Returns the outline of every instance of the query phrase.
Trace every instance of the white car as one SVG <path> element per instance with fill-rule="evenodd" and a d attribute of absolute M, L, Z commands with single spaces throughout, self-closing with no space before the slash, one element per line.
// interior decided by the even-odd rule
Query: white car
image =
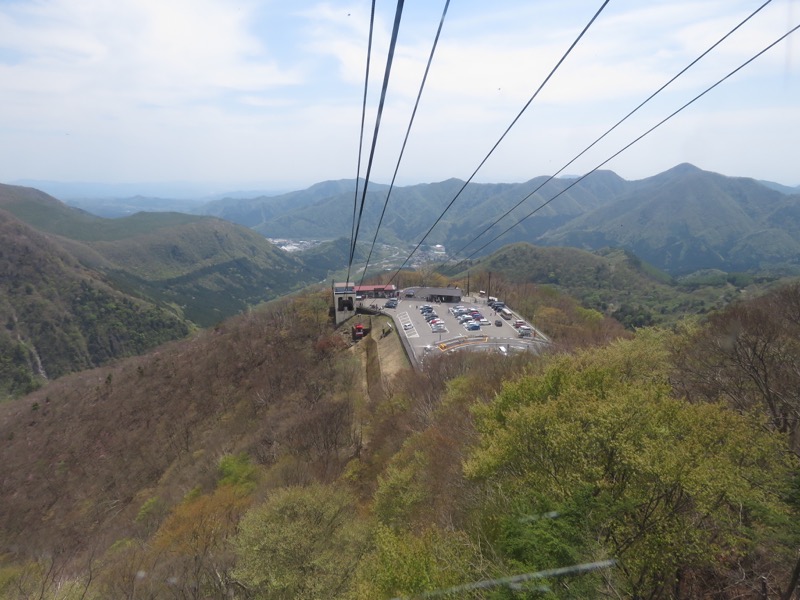
<path fill-rule="evenodd" d="M 403 325 L 403 329 L 405 330 L 409 330 L 413 328 L 413 324 L 410 322 L 408 322 Z"/>

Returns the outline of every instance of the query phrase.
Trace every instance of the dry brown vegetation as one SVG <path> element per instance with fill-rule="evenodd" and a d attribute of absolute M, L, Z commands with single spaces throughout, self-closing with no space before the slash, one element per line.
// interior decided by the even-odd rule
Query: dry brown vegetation
<path fill-rule="evenodd" d="M 269 310 L 251 312 L 185 341 L 165 346 L 150 355 L 66 377 L 21 400 L 0 405 L 0 427 L 3 442 L 0 527 L 4 546 L 23 556 L 33 556 L 57 548 L 70 553 L 104 539 L 108 543 L 130 535 L 142 503 L 155 496 L 169 508 L 193 489 L 213 489 L 221 456 L 245 451 L 267 466 L 288 455 L 291 462 L 274 484 L 311 479 L 332 480 L 353 451 L 352 409 L 361 379 L 359 367 L 341 351 L 348 346 L 344 338 L 319 321 L 309 299 L 283 302 Z"/>
<path fill-rule="evenodd" d="M 789 288 L 755 303 L 734 307 L 702 329 L 638 336 L 627 346 L 608 342 L 631 336 L 557 295 L 531 293 L 539 315 L 550 310 L 562 318 L 562 356 L 557 361 L 526 354 L 504 356 L 465 352 L 437 357 L 421 373 L 406 368 L 397 334 L 382 336 L 381 317 L 374 318 L 371 337 L 357 344 L 328 322 L 325 291 L 282 300 L 144 356 L 63 378 L 16 402 L 0 404 L 3 473 L 0 482 L 0 597 L 60 600 L 112 598 L 386 598 L 546 566 L 554 560 L 586 560 L 601 542 L 597 532 L 635 532 L 631 540 L 650 542 L 664 564 L 671 565 L 670 537 L 651 539 L 647 523 L 638 522 L 639 498 L 680 488 L 680 502 L 663 518 L 692 520 L 696 508 L 690 485 L 705 485 L 703 478 L 660 484 L 671 472 L 658 451 L 640 484 L 625 486 L 626 477 L 586 482 L 560 497 L 539 495 L 546 479 L 534 472 L 547 432 L 520 430 L 521 442 L 506 445 L 505 426 L 531 411 L 568 403 L 587 426 L 606 417 L 591 404 L 622 416 L 590 431 L 599 447 L 612 449 L 621 430 L 630 437 L 632 453 L 643 428 L 625 426 L 635 416 L 654 440 L 670 428 L 646 420 L 666 398 L 667 372 L 677 395 L 688 394 L 711 423 L 721 409 L 706 402 L 727 395 L 741 412 L 783 406 L 771 422 L 776 431 L 792 435 L 797 348 L 792 345 L 800 288 Z M 673 595 L 666 581 L 648 576 L 655 597 L 692 597 L 686 590 L 715 590 L 718 598 L 733 598 L 765 573 L 772 587 L 785 591 L 791 578 L 787 549 L 798 536 L 787 520 L 785 537 L 773 535 L 782 522 L 763 522 L 757 510 L 729 503 L 725 487 L 701 521 L 713 535 L 712 511 L 741 511 L 749 526 L 732 519 L 721 522 L 721 543 L 732 543 L 706 567 L 680 563 Z M 558 504 L 596 522 L 596 532 L 569 516 L 538 537 L 512 516 Z M 734 418 L 737 435 L 725 444 L 760 439 L 764 467 L 782 474 L 783 465 L 767 463 L 780 442 Z M 574 590 L 624 589 L 627 574 L 620 573 L 606 581 L 588 580 Z M 487 440 L 493 437 L 513 459 L 496 471 Z M 772 498 L 764 510 L 783 520 L 792 498 Z M 769 358 L 769 371 L 754 379 L 753 362 L 735 363 L 743 356 Z M 584 460 L 557 465 L 564 471 L 595 460 L 589 451 Z M 479 478 L 464 474 L 470 462 L 486 470 Z M 737 474 L 711 471 L 710 479 L 723 483 Z M 572 358 L 566 348 L 599 347 Z M 554 431 L 571 432 L 576 421 L 569 418 Z M 688 449 L 706 458 L 708 448 L 701 443 Z M 684 366 L 664 349 L 667 337 Z M 531 478 L 520 485 L 516 478 L 530 468 Z M 764 490 L 784 484 L 763 480 Z M 639 409 L 619 408 L 617 398 Z M 562 382 L 573 386 L 560 399 Z M 613 469 L 628 470 L 628 459 Z"/>
<path fill-rule="evenodd" d="M 689 398 L 695 401 L 724 401 L 738 411 L 745 413 L 755 411 L 765 414 L 773 428 L 788 437 L 792 448 L 800 454 L 800 284 L 795 283 L 781 288 L 749 302 L 738 303 L 711 317 L 704 328 L 689 327 L 689 335 L 685 344 L 676 349 L 675 385 Z"/>
<path fill-rule="evenodd" d="M 15 580 L 21 598 L 26 585 L 47 587 L 91 569 L 116 575 L 98 586 L 117 597 L 133 597 L 137 573 L 179 569 L 184 579 L 205 579 L 213 588 L 210 572 L 232 566 L 199 564 L 191 575 L 181 553 L 206 555 L 228 535 L 223 533 L 248 504 L 271 489 L 336 480 L 350 461 L 348 480 L 366 503 L 381 472 L 411 434 L 426 429 L 439 404 L 448 380 L 480 364 L 495 369 L 475 393 L 492 394 L 515 367 L 481 355 L 455 355 L 434 363 L 423 375 L 409 370 L 396 333 L 382 338 L 379 318 L 367 343 L 351 344 L 346 331 L 334 331 L 325 317 L 324 292 L 282 302 L 232 319 L 186 340 L 165 345 L 149 355 L 65 377 L 20 400 L 0 405 L 0 434 L 3 440 L 3 476 L 0 482 L 0 539 L 10 564 L 28 565 Z M 260 472 L 258 491 L 242 497 L 218 491 L 220 459 L 238 455 L 249 456 Z M 463 429 L 455 418 L 452 429 L 430 441 L 441 446 L 442 471 L 458 472 Z M 220 524 L 210 539 L 186 529 L 188 520 Z M 380 390 L 371 399 L 364 384 L 364 366 L 371 361 Z M 186 551 L 184 538 L 206 546 Z"/>

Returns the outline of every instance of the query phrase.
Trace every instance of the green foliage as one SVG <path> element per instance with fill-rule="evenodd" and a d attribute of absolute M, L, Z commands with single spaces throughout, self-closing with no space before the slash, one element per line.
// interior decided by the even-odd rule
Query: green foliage
<path fill-rule="evenodd" d="M 623 304 L 622 306 L 612 313 L 612 316 L 629 329 L 635 329 L 651 325 L 653 324 L 653 316 L 647 309 L 640 305 Z"/>
<path fill-rule="evenodd" d="M 539 247 L 526 243 L 507 245 L 469 267 L 475 286 L 486 286 L 490 272 L 493 295 L 501 297 L 511 306 L 529 319 L 537 319 L 542 306 L 564 308 L 565 300 L 560 306 L 552 294 L 557 293 L 577 300 L 585 307 L 613 316 L 630 329 L 646 326 L 672 323 L 688 314 L 703 314 L 738 298 L 741 287 L 757 282 L 753 277 L 735 273 L 729 274 L 719 270 L 706 270 L 674 280 L 670 276 L 642 261 L 627 250 L 605 248 L 592 253 L 574 248 Z M 558 331 L 550 328 L 547 333 L 558 340 Z M 549 287 L 551 297 L 544 296 Z"/>
<path fill-rule="evenodd" d="M 140 508 L 136 517 L 136 522 L 143 523 L 151 519 L 153 515 L 159 512 L 163 509 L 163 502 L 159 497 L 155 496 L 145 501 Z"/>
<path fill-rule="evenodd" d="M 19 566 L 4 566 L 0 565 L 0 597 L 4 598 L 7 597 L 11 597 L 14 584 L 18 579 L 23 568 Z"/>
<path fill-rule="evenodd" d="M 379 479 L 379 484 L 374 496 L 374 513 L 380 522 L 395 529 L 409 527 L 413 522 L 413 518 L 421 503 L 428 501 L 427 491 L 419 480 L 419 476 L 423 473 L 426 465 L 424 455 L 420 452 L 416 452 L 410 461 L 404 464 L 396 461 L 389 465 Z"/>
<path fill-rule="evenodd" d="M 32 358 L 24 344 L 13 340 L 4 332 L 0 332 L 0 402 L 7 397 L 15 397 L 27 394 L 40 387 L 42 380 L 34 375 L 31 368 Z"/>
<path fill-rule="evenodd" d="M 454 586 L 479 579 L 482 574 L 479 557 L 476 557 L 475 549 L 465 534 L 431 527 L 417 534 L 407 531 L 398 532 L 384 526 L 378 525 L 374 535 L 374 549 L 359 566 L 353 598 L 361 600 L 373 600 L 413 595 Z"/>
<path fill-rule="evenodd" d="M 715 404 L 692 405 L 671 397 L 665 375 L 668 370 L 663 335 L 648 333 L 631 341 L 619 342 L 601 351 L 582 353 L 576 357 L 555 359 L 538 377 L 527 378 L 506 387 L 495 403 L 477 409 L 482 442 L 465 465 L 468 476 L 488 483 L 488 489 L 523 503 L 542 498 L 575 512 L 591 538 L 601 541 L 599 552 L 620 560 L 616 580 L 624 595 L 650 595 L 669 585 L 675 573 L 684 569 L 713 567 L 723 556 L 742 557 L 789 512 L 782 500 L 790 470 L 782 440 L 764 431 L 762 425 Z M 549 532 L 540 530 L 541 536 L 500 535 L 503 546 L 515 560 L 526 563 L 540 556 L 539 542 L 549 547 Z M 566 539 L 581 540 L 584 534 L 573 527 Z M 548 552 L 553 558 L 565 553 L 560 550 Z"/>
<path fill-rule="evenodd" d="M 352 499 L 348 493 L 335 487 L 316 484 L 305 488 L 291 487 L 274 491 L 263 504 L 251 510 L 242 518 L 234 544 L 237 560 L 234 576 L 253 592 L 253 598 L 285 599 L 304 598 L 309 600 L 343 598 L 351 583 L 353 571 L 363 551 L 367 532 L 358 521 Z"/>
<path fill-rule="evenodd" d="M 244 453 L 235 455 L 229 454 L 222 457 L 219 462 L 219 471 L 218 486 L 224 486 L 226 485 L 235 487 L 245 491 L 250 491 L 254 489 L 258 480 L 259 472 L 257 467 L 251 463 L 250 457 Z"/>

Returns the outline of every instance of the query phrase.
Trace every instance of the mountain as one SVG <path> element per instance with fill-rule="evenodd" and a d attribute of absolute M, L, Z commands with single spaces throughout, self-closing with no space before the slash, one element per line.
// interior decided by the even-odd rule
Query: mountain
<path fill-rule="evenodd" d="M 254 231 L 217 218 L 175 213 L 141 213 L 118 219 L 104 219 L 67 205 L 36 189 L 0 185 L 0 233 L 2 237 L 0 318 L 6 325 L 0 336 L 4 359 L 0 366 L 0 388 L 12 396 L 30 390 L 42 380 L 103 364 L 114 358 L 139 353 L 165 341 L 185 336 L 193 326 L 210 326 L 253 305 L 277 297 L 327 276 L 326 268 L 307 268 L 300 259 L 280 250 Z"/>
<path fill-rule="evenodd" d="M 125 183 L 74 182 L 28 179 L 21 179 L 9 183 L 17 186 L 30 187 L 40 190 L 70 204 L 73 199 L 122 199 L 140 195 L 152 197 L 164 197 L 185 200 L 195 200 L 201 198 L 210 199 L 219 194 L 219 189 L 227 189 L 220 184 L 189 182 L 147 182 Z M 249 195 L 253 196 L 260 195 L 256 192 Z M 231 196 L 239 192 L 231 192 Z"/>
<path fill-rule="evenodd" d="M 3 476 L 0 480 L 0 526 L 1 568 L 8 552 L 18 551 L 23 555 L 39 549 L 62 547 L 66 557 L 94 542 L 106 547 L 117 537 L 132 534 L 146 524 L 136 517 L 143 503 L 154 496 L 164 503 L 178 502 L 191 488 L 213 482 L 221 454 L 262 449 L 266 460 L 272 438 L 280 448 L 301 451 L 306 439 L 315 439 L 315 431 L 331 414 L 320 409 L 330 406 L 339 388 L 348 389 L 361 381 L 350 376 L 340 381 L 333 368 L 350 360 L 343 341 L 337 338 L 327 349 L 312 347 L 320 333 L 317 323 L 297 312 L 303 302 L 287 300 L 288 312 L 279 306 L 270 311 L 253 311 L 142 356 L 119 361 L 112 365 L 63 377 L 24 399 L 0 404 L 0 429 L 3 441 Z M 262 407 L 257 400 L 261 392 L 271 394 Z M 315 308 L 323 322 L 328 310 Z M 341 445 L 349 445 L 350 435 L 343 435 Z"/>
<path fill-rule="evenodd" d="M 485 255 L 509 243 L 524 241 L 537 244 L 596 249 L 613 246 L 625 248 L 657 267 L 675 275 L 714 267 L 728 271 L 767 269 L 800 272 L 800 238 L 795 213 L 800 205 L 800 196 L 751 179 L 727 177 L 684 164 L 649 178 L 629 182 L 609 171 L 597 171 L 584 178 L 536 178 L 521 184 L 465 184 L 458 179 L 393 188 L 377 240 L 410 249 L 452 203 L 427 239 L 428 244 L 443 244 L 449 253 Z M 199 208 L 199 212 L 228 219 L 275 238 L 328 239 L 351 235 L 355 180 L 318 183 L 307 190 L 271 197 L 219 200 Z M 363 211 L 359 240 L 372 238 L 386 199 L 387 187 L 370 184 Z"/>
<path fill-rule="evenodd" d="M 629 328 L 672 323 L 690 314 L 703 314 L 722 307 L 743 296 L 743 292 L 753 281 L 752 277 L 730 276 L 723 272 L 708 272 L 686 280 L 674 278 L 626 250 L 607 248 L 595 251 L 566 247 L 536 246 L 524 242 L 508 245 L 485 257 L 468 262 L 469 277 L 475 289 L 489 289 L 492 295 L 499 296 L 517 308 L 526 306 L 534 288 L 551 288 L 580 301 L 581 305 L 612 316 Z M 450 274 L 457 280 L 466 281 L 467 270 Z M 537 313 L 537 308 L 530 305 L 529 313 Z"/>
<path fill-rule="evenodd" d="M 760 180 L 758 182 L 767 187 L 788 195 L 793 195 L 800 194 L 800 185 L 793 187 L 770 181 L 764 180 Z"/>
<path fill-rule="evenodd" d="M 613 202 L 588 212 L 541 236 L 537 241 L 549 245 L 570 246 L 594 249 L 610 246 L 624 247 L 659 268 L 677 274 L 708 268 L 738 271 L 784 266 L 796 269 L 800 266 L 800 230 L 795 219 L 786 219 L 800 208 L 799 199 L 768 188 L 752 179 L 728 177 L 700 170 L 690 165 L 681 165 L 662 174 L 636 182 Z"/>
<path fill-rule="evenodd" d="M 86 267 L 52 237 L 34 230 L 4 210 L 0 210 L 0 318 L 5 325 L 0 331 L 0 398 L 29 392 L 46 380 L 106 363 L 114 358 L 139 354 L 163 342 L 185 336 L 189 331 L 189 323 L 167 308 L 123 293 L 109 284 L 99 273 Z"/>
<path fill-rule="evenodd" d="M 137 195 L 123 198 L 111 197 L 104 197 L 100 198 L 86 197 L 70 198 L 65 201 L 68 205 L 85 211 L 97 216 L 108 218 L 115 218 L 122 217 L 145 211 L 150 212 L 174 212 L 193 213 L 204 201 L 193 199 L 182 199 L 155 197 Z"/>
<path fill-rule="evenodd" d="M 272 197 L 220 200 L 202 207 L 199 212 L 218 216 L 252 228 L 271 238 L 331 239 L 342 236 L 351 237 L 355 184 L 354 179 L 317 184 L 306 190 Z M 463 189 L 458 199 L 429 239 L 430 244 L 442 243 L 448 246 L 467 242 L 475 233 L 545 182 L 546 178 L 542 177 L 521 184 L 471 184 Z M 441 182 L 394 188 L 383 220 L 380 241 L 407 245 L 420 238 L 464 186 L 464 182 L 456 178 Z M 539 234 L 555 223 L 559 223 L 600 205 L 625 183 L 622 179 L 610 172 L 596 172 L 569 190 L 570 180 L 553 179 L 533 195 L 532 203 L 542 202 L 550 195 L 561 193 L 561 202 L 546 207 L 514 235 L 524 238 Z M 372 238 L 385 202 L 389 186 L 369 184 L 360 227 L 360 238 Z"/>

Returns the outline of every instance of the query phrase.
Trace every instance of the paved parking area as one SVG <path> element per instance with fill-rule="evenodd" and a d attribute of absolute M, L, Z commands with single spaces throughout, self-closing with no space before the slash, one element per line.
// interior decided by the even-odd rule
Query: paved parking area
<path fill-rule="evenodd" d="M 399 300 L 397 308 L 383 308 L 384 311 L 393 317 L 399 335 L 406 338 L 406 344 L 420 363 L 427 354 L 465 348 L 465 346 L 481 346 L 487 349 L 496 348 L 537 350 L 547 340 L 538 332 L 535 338 L 518 338 L 518 330 L 513 327 L 514 318 L 510 321 L 499 318 L 483 300 L 466 299 L 458 304 L 470 308 L 474 307 L 481 312 L 490 324 L 481 326 L 480 330 L 467 331 L 454 315 L 448 310 L 457 304 L 444 304 L 428 303 L 415 299 L 404 299 Z M 424 304 L 429 304 L 443 322 L 444 330 L 434 333 L 420 310 Z M 501 322 L 500 326 L 494 325 L 497 320 Z"/>

